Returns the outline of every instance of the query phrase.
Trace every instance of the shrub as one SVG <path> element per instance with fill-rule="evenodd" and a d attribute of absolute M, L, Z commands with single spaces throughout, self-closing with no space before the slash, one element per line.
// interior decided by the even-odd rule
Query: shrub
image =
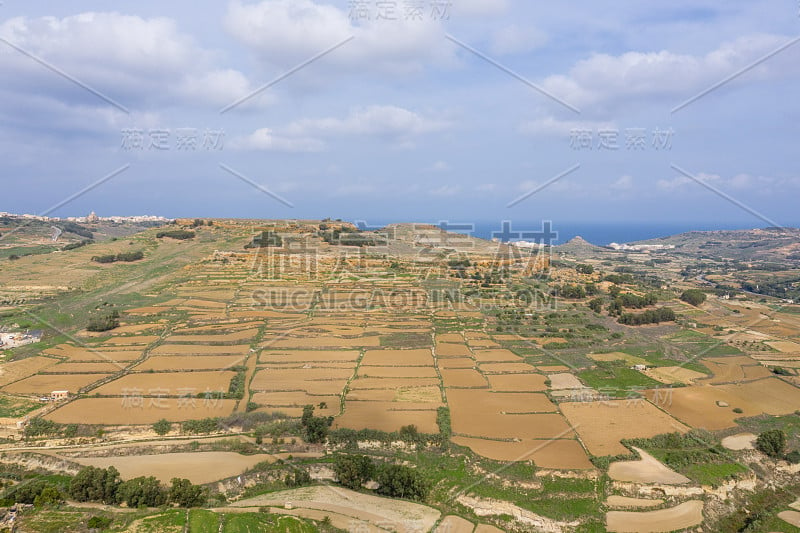
<path fill-rule="evenodd" d="M 351 489 L 359 489 L 363 484 L 371 479 L 375 473 L 375 465 L 371 458 L 361 455 L 338 455 L 334 457 L 333 469 L 342 485 Z"/>
<path fill-rule="evenodd" d="M 779 429 L 773 429 L 762 432 L 757 438 L 755 445 L 758 450 L 773 458 L 778 458 L 782 456 L 786 445 L 787 438 L 785 432 Z"/>
<path fill-rule="evenodd" d="M 694 306 L 698 306 L 705 302 L 707 297 L 705 293 L 698 289 L 688 289 L 681 294 L 680 299 Z"/>
<path fill-rule="evenodd" d="M 172 425 L 169 421 L 165 419 L 161 419 L 152 425 L 155 432 L 159 435 L 166 435 L 172 429 Z"/>
<path fill-rule="evenodd" d="M 167 499 L 167 493 L 156 478 L 152 476 L 148 477 L 141 476 L 121 483 L 117 491 L 117 498 L 119 502 L 125 502 L 129 508 L 148 507 L 157 507 L 165 504 Z"/>
<path fill-rule="evenodd" d="M 202 505 L 205 501 L 208 495 L 202 486 L 192 484 L 189 480 L 185 479 L 173 478 L 171 481 L 172 484 L 169 490 L 169 501 L 182 507 L 196 507 Z"/>
<path fill-rule="evenodd" d="M 380 494 L 392 497 L 412 499 L 415 500 L 424 500 L 428 493 L 429 487 L 421 473 L 414 469 L 401 465 L 388 464 L 390 465 L 383 465 L 378 471 L 376 480 L 381 486 L 376 490 Z"/>
<path fill-rule="evenodd" d="M 100 332 L 111 330 L 119 326 L 119 314 L 117 310 L 101 316 L 95 316 L 89 319 L 89 322 L 86 327 L 87 331 Z"/>
<path fill-rule="evenodd" d="M 105 529 L 109 527 L 112 523 L 112 519 L 107 517 L 99 516 L 94 516 L 89 519 L 87 523 L 87 527 L 91 529 Z"/>
<path fill-rule="evenodd" d="M 190 239 L 195 237 L 196 235 L 194 231 L 184 230 L 177 229 L 179 230 L 169 230 L 161 231 L 156 234 L 156 238 L 162 238 L 166 237 L 178 240 L 185 240 Z"/>

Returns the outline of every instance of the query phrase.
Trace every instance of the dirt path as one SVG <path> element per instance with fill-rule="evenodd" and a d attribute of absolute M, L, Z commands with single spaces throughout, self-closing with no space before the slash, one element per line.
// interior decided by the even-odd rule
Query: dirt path
<path fill-rule="evenodd" d="M 242 399 L 238 401 L 234 412 L 246 412 L 247 407 L 250 397 L 250 384 L 255 374 L 258 361 L 258 351 L 250 353 L 246 363 L 247 369 L 244 384 L 244 391 Z"/>

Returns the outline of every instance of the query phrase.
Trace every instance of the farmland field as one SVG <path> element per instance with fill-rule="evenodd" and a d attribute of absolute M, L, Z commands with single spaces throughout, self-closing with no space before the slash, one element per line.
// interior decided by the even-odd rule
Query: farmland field
<path fill-rule="evenodd" d="M 92 392 L 103 395 L 125 395 L 136 389 L 141 394 L 148 396 L 158 395 L 165 396 L 180 396 L 188 393 L 197 394 L 206 391 L 226 391 L 231 379 L 236 373 L 229 371 L 214 372 L 146 373 L 127 375 L 101 386 Z"/>
<path fill-rule="evenodd" d="M 123 479 L 129 479 L 140 476 L 154 476 L 166 484 L 174 477 L 185 478 L 195 483 L 202 484 L 237 475 L 258 463 L 265 461 L 274 461 L 275 457 L 265 454 L 259 454 L 247 456 L 229 452 L 201 452 L 197 453 L 172 453 L 153 455 L 144 455 L 109 457 L 90 457 L 74 458 L 77 462 L 84 465 L 105 468 L 112 465 L 119 470 Z M 215 464 L 215 469 L 206 468 L 210 464 Z"/>
<path fill-rule="evenodd" d="M 59 408 L 45 417 L 51 420 L 65 424 L 76 424 L 83 423 L 108 425 L 133 424 L 151 424 L 163 418 L 172 422 L 230 415 L 236 401 L 214 398 L 199 398 L 195 400 L 157 397 L 143 398 L 141 402 L 117 397 L 115 398 L 88 398 L 75 400 Z"/>
<path fill-rule="evenodd" d="M 45 451 L 44 467 L 75 473 L 77 465 L 115 466 L 125 479 L 153 475 L 166 484 L 176 475 L 206 485 L 209 498 L 189 514 L 127 509 L 131 519 L 111 530 L 173 528 L 180 532 L 187 522 L 216 532 L 296 526 L 292 514 L 342 529 L 412 531 L 416 524 L 381 524 L 381 520 L 416 515 L 432 528 L 440 515 L 449 517 L 434 530 L 476 531 L 625 531 L 693 527 L 703 521 L 703 501 L 722 503 L 708 508 L 722 514 L 731 501 L 749 501 L 751 494 L 733 483 L 716 492 L 706 487 L 735 480 L 763 488 L 768 474 L 783 482 L 792 476 L 791 457 L 767 458 L 752 444 L 763 429 L 779 428 L 787 433 L 786 455 L 797 448 L 800 319 L 753 299 L 725 300 L 708 288 L 704 304 L 693 307 L 680 299 L 683 291 L 697 283 L 694 266 L 663 253 L 641 254 L 596 248 L 580 259 L 565 252 L 538 278 L 512 246 L 474 239 L 469 252 L 434 248 L 402 224 L 396 230 L 410 234 L 386 247 L 338 245 L 322 226 L 334 225 L 341 236 L 358 231 L 343 222 L 324 221 L 262 222 L 217 221 L 192 227 L 195 239 L 166 243 L 148 230 L 130 240 L 146 251 L 142 262 L 98 266 L 71 290 L 48 292 L 54 306 L 29 306 L 59 330 L 8 309 L 7 326 L 45 331 L 41 345 L 5 350 L 0 363 L 0 446 L 14 447 L 17 464 L 39 466 L 32 457 Z M 636 327 L 618 315 L 647 313 L 631 294 L 676 311 L 676 319 Z M 522 296 L 550 297 L 571 285 L 594 293 L 541 308 L 528 306 Z M 87 332 L 87 317 L 114 312 L 122 325 L 100 332 Z M 38 265 L 28 276 L 43 276 L 56 265 L 44 254 L 21 259 Z M 278 232 L 287 246 L 254 247 L 253 239 L 264 232 Z M 351 480 L 353 455 L 370 475 L 368 480 Z M 70 399 L 43 403 L 36 397 L 69 389 Z M 124 241 L 83 245 L 126 250 Z M 307 240 L 316 246 L 315 254 L 294 253 Z M 683 445 L 652 449 L 644 444 L 657 441 Z M 733 288 L 745 269 L 724 280 Z M 69 249 L 60 255 L 79 264 Z"/>
<path fill-rule="evenodd" d="M 16 381 L 32 375 L 44 369 L 56 364 L 58 360 L 46 357 L 33 357 L 3 364 L 0 368 L 0 386 L 7 385 Z"/>
<path fill-rule="evenodd" d="M 626 454 L 628 450 L 619 441 L 623 439 L 646 437 L 651 437 L 658 434 L 672 432 L 686 432 L 689 428 L 661 411 L 650 403 L 645 401 L 630 402 L 618 400 L 612 401 L 562 403 L 560 407 L 565 416 L 576 430 L 587 449 L 593 455 L 600 456 Z"/>
<path fill-rule="evenodd" d="M 110 374 L 96 374 L 87 373 L 83 374 L 69 374 L 65 375 L 49 374 L 39 374 L 16 382 L 3 388 L 4 391 L 16 394 L 30 394 L 43 395 L 55 390 L 67 390 L 74 395 L 83 387 L 107 377 Z"/>

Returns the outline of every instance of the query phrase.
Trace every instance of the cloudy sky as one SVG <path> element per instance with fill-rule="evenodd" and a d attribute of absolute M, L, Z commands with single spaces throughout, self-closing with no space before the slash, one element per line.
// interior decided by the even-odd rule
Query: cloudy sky
<path fill-rule="evenodd" d="M 281 0 L 213 2 L 168 1 L 106 2 L 28 2 L 5 0 L 0 6 L 0 179 L 3 186 L 0 210 L 68 216 L 88 213 L 282 218 L 327 217 L 372 220 L 442 220 L 691 221 L 759 226 L 798 224 L 800 112 L 800 22 L 797 0 L 549 3 L 526 0 L 366 0 Z"/>

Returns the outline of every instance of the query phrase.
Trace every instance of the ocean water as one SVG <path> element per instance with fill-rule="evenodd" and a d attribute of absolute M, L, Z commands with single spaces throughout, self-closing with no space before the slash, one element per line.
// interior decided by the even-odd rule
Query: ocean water
<path fill-rule="evenodd" d="M 677 222 L 673 223 L 653 222 L 567 222 L 551 221 L 550 230 L 552 236 L 552 245 L 564 244 L 577 235 L 594 245 L 605 246 L 613 242 L 620 243 L 627 243 L 667 236 L 693 231 L 731 230 L 752 229 L 767 226 L 759 221 L 727 223 L 723 222 Z M 509 220 L 506 226 L 504 220 L 473 222 L 452 220 L 446 222 L 448 230 L 485 239 L 504 236 L 509 240 L 536 240 L 532 238 L 524 238 L 523 233 L 545 233 L 547 229 L 543 221 L 525 221 Z M 370 221 L 369 229 L 398 221 Z M 442 221 L 417 221 L 439 226 Z"/>

